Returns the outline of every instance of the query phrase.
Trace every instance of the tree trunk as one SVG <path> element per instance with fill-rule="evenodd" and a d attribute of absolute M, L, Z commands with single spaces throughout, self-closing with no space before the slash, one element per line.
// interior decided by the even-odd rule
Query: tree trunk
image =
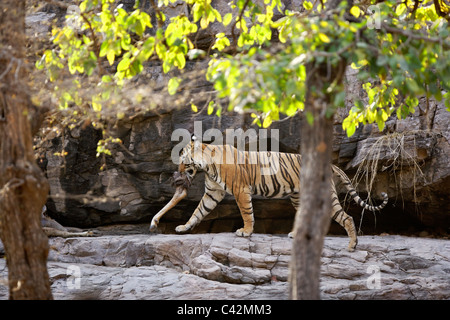
<path fill-rule="evenodd" d="M 48 239 L 42 230 L 40 221 L 41 211 L 48 193 L 48 184 L 43 174 L 35 162 L 29 121 L 27 116 L 30 103 L 27 84 L 27 64 L 25 52 L 26 41 L 25 34 L 25 0 L 0 0 L 0 159 L 0 235 L 5 249 L 8 272 L 9 289 L 10 299 L 52 299 L 46 263 L 48 252 Z"/>
<path fill-rule="evenodd" d="M 293 247 L 290 268 L 290 298 L 295 299 L 320 299 L 320 262 L 324 239 L 330 225 L 331 201 L 331 159 L 333 128 L 333 94 L 326 93 L 327 85 L 336 80 L 340 87 L 345 70 L 346 61 L 342 60 L 337 65 L 332 67 L 330 73 L 330 66 L 325 63 L 316 66 L 312 64 L 306 66 L 307 74 L 306 85 L 307 89 L 304 113 L 315 121 L 311 124 L 304 122 L 301 127 L 301 141 L 302 167 L 300 171 L 300 207 L 295 217 Z"/>
<path fill-rule="evenodd" d="M 325 117 L 323 111 L 327 106 L 324 100 L 311 98 L 306 100 L 305 112 L 311 112 L 314 117 L 313 125 L 303 123 L 301 130 L 301 136 L 302 166 L 300 176 L 301 204 L 295 219 L 293 247 L 291 260 L 290 271 L 291 299 L 320 299 L 319 287 L 320 271 L 320 261 L 324 238 L 329 226 L 331 206 L 331 199 L 330 195 L 331 189 L 330 183 L 331 177 L 331 154 L 332 120 Z"/>

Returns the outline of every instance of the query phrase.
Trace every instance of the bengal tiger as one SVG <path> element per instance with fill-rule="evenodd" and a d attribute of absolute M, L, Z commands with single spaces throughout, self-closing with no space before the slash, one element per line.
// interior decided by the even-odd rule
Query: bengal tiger
<path fill-rule="evenodd" d="M 241 151 L 230 145 L 210 145 L 201 143 L 194 135 L 191 142 L 186 145 L 180 153 L 179 171 L 174 175 L 178 182 L 175 194 L 172 199 L 152 220 L 149 231 L 155 231 L 161 217 L 187 195 L 187 189 L 198 171 L 201 170 L 205 172 L 205 192 L 199 204 L 186 224 L 177 226 L 175 230 L 179 233 L 186 232 L 200 223 L 223 199 L 227 193 L 234 195 L 245 225 L 236 231 L 236 235 L 247 237 L 253 233 L 254 219 L 252 201 L 252 195 L 258 195 L 270 198 L 281 198 L 289 196 L 292 204 L 297 211 L 300 205 L 300 184 L 299 180 L 301 165 L 301 158 L 300 154 L 270 152 L 261 152 Z M 357 244 L 357 236 L 353 218 L 346 213 L 339 202 L 333 178 L 331 195 L 332 199 L 331 218 L 344 227 L 350 239 L 348 250 L 353 252 Z M 385 192 L 381 193 L 384 202 L 378 206 L 369 205 L 359 197 L 347 175 L 336 166 L 332 165 L 333 175 L 341 180 L 351 196 L 357 204 L 366 209 L 372 211 L 380 210 L 385 207 L 388 201 L 388 196 Z"/>

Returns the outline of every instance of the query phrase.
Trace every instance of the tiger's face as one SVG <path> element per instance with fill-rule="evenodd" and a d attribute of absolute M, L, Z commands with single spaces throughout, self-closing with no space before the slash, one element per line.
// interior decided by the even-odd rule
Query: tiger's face
<path fill-rule="evenodd" d="M 193 135 L 191 142 L 186 145 L 180 152 L 180 156 L 179 167 L 178 171 L 182 174 L 185 173 L 189 178 L 191 182 L 197 172 L 197 171 L 201 166 L 201 159 L 196 159 L 198 158 L 197 151 L 199 147 L 200 143 Z"/>

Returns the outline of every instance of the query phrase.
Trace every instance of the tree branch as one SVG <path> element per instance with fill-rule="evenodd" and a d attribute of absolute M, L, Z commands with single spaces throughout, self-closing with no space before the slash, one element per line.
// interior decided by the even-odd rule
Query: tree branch
<path fill-rule="evenodd" d="M 99 73 L 100 77 L 104 75 L 105 73 L 105 71 L 102 65 L 101 66 L 101 61 L 98 60 L 100 57 L 100 46 L 98 42 L 98 39 L 93 28 L 91 23 L 88 18 L 87 18 L 85 13 L 80 13 L 80 15 L 85 22 L 87 24 L 91 34 L 94 47 L 95 54 L 97 58 L 97 66 L 98 64 L 99 69 Z"/>
<path fill-rule="evenodd" d="M 450 22 L 450 14 L 449 16 L 450 11 L 443 11 L 440 4 L 439 0 L 433 0 L 435 7 L 436 12 L 439 16 L 444 18 L 448 21 Z M 444 1 L 444 5 L 445 7 L 445 3 Z"/>
<path fill-rule="evenodd" d="M 249 0 L 246 0 L 242 9 L 240 12 L 240 13 L 237 20 L 234 23 L 231 30 L 233 40 L 233 44 L 236 48 L 236 41 L 235 28 L 237 23 L 240 22 L 241 22 L 243 14 L 249 2 Z M 240 28 L 242 29 L 242 25 Z"/>
<path fill-rule="evenodd" d="M 443 48 L 449 49 L 450 47 L 450 43 L 440 38 L 434 37 L 428 37 L 425 35 L 415 32 L 417 33 L 410 32 L 410 31 L 389 26 L 385 24 L 381 24 L 381 28 L 388 32 L 402 35 L 410 38 L 416 40 L 421 40 L 427 42 L 442 44 Z"/>
<path fill-rule="evenodd" d="M 150 0 L 151 5 L 156 14 L 157 21 L 158 25 L 158 28 L 162 28 L 164 26 L 163 17 L 161 12 L 156 4 L 154 0 Z"/>

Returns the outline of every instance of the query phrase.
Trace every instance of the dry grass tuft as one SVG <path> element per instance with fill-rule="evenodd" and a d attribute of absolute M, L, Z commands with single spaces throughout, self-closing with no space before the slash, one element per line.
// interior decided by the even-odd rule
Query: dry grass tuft
<path fill-rule="evenodd" d="M 374 205 L 371 196 L 378 173 L 387 171 L 393 178 L 395 182 L 395 188 L 399 191 L 402 203 L 404 207 L 403 189 L 411 187 L 413 191 L 413 200 L 416 204 L 416 211 L 420 201 L 417 195 L 417 190 L 426 186 L 429 182 L 422 169 L 426 159 L 432 147 L 425 149 L 418 145 L 416 139 L 424 135 L 431 138 L 431 142 L 439 134 L 428 131 L 418 130 L 413 131 L 397 132 L 381 136 L 372 143 L 370 147 L 364 154 L 358 166 L 357 171 L 352 180 L 353 186 L 363 185 L 368 195 L 366 200 L 369 204 Z M 364 215 L 364 209 L 363 209 L 360 223 L 359 232 L 361 232 L 361 226 Z M 376 216 L 374 211 L 375 220 L 376 225 Z"/>

